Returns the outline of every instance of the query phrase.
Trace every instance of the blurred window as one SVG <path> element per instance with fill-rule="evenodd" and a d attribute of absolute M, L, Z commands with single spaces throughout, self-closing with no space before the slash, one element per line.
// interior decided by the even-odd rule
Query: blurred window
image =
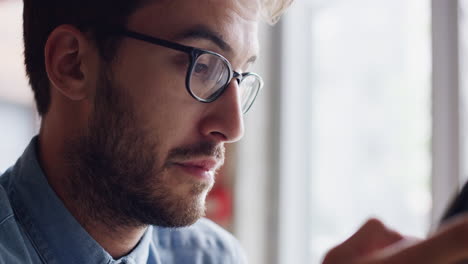
<path fill-rule="evenodd" d="M 297 1 L 284 20 L 283 39 L 284 77 L 282 91 L 282 143 L 283 156 L 280 188 L 282 192 L 280 211 L 280 248 L 286 250 L 280 254 L 280 264 L 295 257 L 295 262 L 319 263 L 328 249 L 347 238 L 369 217 L 377 217 L 393 228 L 406 234 L 423 237 L 429 229 L 431 216 L 431 61 L 431 0 L 331 0 Z"/>
<path fill-rule="evenodd" d="M 461 102 L 462 112 L 462 122 L 465 133 L 468 131 L 468 119 L 464 118 L 463 117 L 468 117 L 468 0 L 460 0 L 459 25 L 459 29 L 460 37 L 459 41 L 460 45 L 460 75 L 461 93 L 462 97 Z M 464 140 L 463 155 L 464 159 L 462 169 L 462 182 L 468 181 L 468 140 Z M 464 138 L 463 134 L 460 138 Z"/>
<path fill-rule="evenodd" d="M 24 105 L 5 102 L 0 101 L 0 135 L 1 133 L 0 142 L 0 174 L 4 172 L 9 167 L 14 164 L 25 148 L 34 134 L 35 128 L 34 124 L 35 116 L 32 108 Z"/>
<path fill-rule="evenodd" d="M 323 255 L 324 251 L 349 235 L 368 217 L 377 216 L 401 232 L 423 237 L 429 226 L 429 216 L 431 204 L 430 187 L 430 130 L 431 126 L 430 91 L 430 2 L 426 0 L 397 0 L 393 1 L 379 0 L 355 0 L 351 1 L 325 1 L 311 6 L 310 35 L 312 52 L 310 56 L 311 70 L 310 122 L 312 139 L 310 141 L 311 157 L 310 205 L 312 214 L 311 247 L 314 263 Z"/>
<path fill-rule="evenodd" d="M 9 0 L 7 1 L 0 1 L 0 33 L 1 37 L 0 46 L 0 139 L 0 174 L 13 164 L 21 154 L 36 131 L 36 116 L 34 107 L 32 101 L 32 94 L 26 78 L 23 62 L 22 23 L 22 1 L 17 1 Z"/>
<path fill-rule="evenodd" d="M 326 250 L 348 236 L 368 217 L 377 216 L 399 231 L 416 236 L 423 236 L 428 230 L 431 202 L 430 184 L 431 102 L 430 70 L 430 0 L 394 0 L 312 1 L 309 32 L 311 52 L 310 57 L 310 98 L 309 119 L 311 132 L 310 149 L 310 160 L 312 165 L 310 171 L 311 249 L 314 263 L 318 263 Z"/>

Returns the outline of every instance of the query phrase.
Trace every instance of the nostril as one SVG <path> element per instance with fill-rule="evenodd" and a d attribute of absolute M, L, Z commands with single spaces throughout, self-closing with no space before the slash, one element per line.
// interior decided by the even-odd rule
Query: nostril
<path fill-rule="evenodd" d="M 223 142 L 228 140 L 228 137 L 224 134 L 220 132 L 216 131 L 214 131 L 210 133 L 212 136 L 216 138 L 216 140 L 223 141 Z"/>

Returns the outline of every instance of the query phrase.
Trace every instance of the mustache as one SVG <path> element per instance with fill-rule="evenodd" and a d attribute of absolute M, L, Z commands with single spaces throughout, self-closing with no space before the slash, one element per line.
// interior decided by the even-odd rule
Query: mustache
<path fill-rule="evenodd" d="M 213 142 L 203 141 L 204 142 L 199 142 L 191 145 L 180 147 L 175 148 L 170 151 L 169 152 L 167 160 L 169 161 L 174 160 L 185 160 L 198 157 L 205 157 L 203 156 L 211 157 L 215 157 L 217 160 L 224 161 L 225 153 L 225 149 L 224 145 L 219 145 Z"/>

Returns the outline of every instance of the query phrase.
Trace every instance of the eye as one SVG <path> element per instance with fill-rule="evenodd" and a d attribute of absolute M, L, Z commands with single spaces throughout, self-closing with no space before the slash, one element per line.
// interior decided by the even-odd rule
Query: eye
<path fill-rule="evenodd" d="M 194 73 L 199 74 L 206 74 L 209 70 L 209 66 L 205 64 L 199 63 L 197 63 L 194 67 Z"/>

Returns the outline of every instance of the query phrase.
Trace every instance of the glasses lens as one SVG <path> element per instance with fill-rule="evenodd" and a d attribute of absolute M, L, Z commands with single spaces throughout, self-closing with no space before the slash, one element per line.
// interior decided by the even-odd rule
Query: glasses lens
<path fill-rule="evenodd" d="M 261 80 L 257 75 L 250 74 L 252 75 L 248 75 L 243 78 L 241 83 L 239 84 L 241 92 L 241 104 L 243 113 L 246 113 L 252 105 L 255 100 L 259 90 L 260 90 L 262 81 Z"/>
<path fill-rule="evenodd" d="M 206 53 L 199 56 L 193 66 L 190 78 L 190 89 L 194 95 L 202 99 L 207 100 L 211 100 L 216 97 L 221 88 L 223 88 L 228 81 L 229 75 L 229 69 L 227 65 L 221 57 L 211 54 Z"/>

